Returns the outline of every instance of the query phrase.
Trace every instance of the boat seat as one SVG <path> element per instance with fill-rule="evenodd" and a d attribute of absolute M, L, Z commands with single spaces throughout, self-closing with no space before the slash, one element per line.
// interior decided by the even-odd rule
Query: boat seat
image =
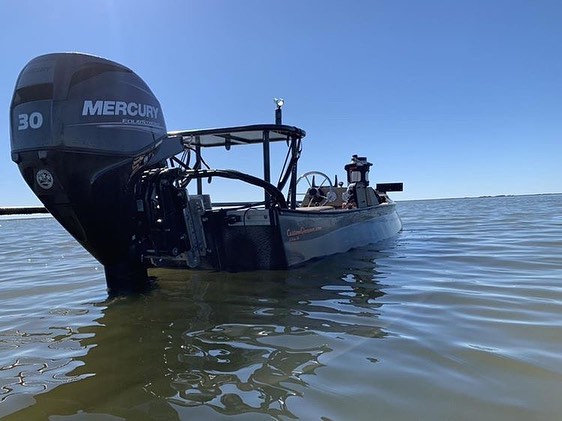
<path fill-rule="evenodd" d="M 295 210 L 309 212 L 328 211 L 333 211 L 335 207 L 331 206 L 311 206 L 307 207 L 299 207 Z"/>

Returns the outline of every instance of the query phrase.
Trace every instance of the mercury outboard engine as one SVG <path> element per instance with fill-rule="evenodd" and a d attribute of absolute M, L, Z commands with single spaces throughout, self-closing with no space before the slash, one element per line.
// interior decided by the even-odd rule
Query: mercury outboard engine
<path fill-rule="evenodd" d="M 11 140 L 12 160 L 17 163 L 26 182 L 49 211 L 77 241 L 104 266 L 110 294 L 141 289 L 147 285 L 146 270 L 133 245 L 135 205 L 133 187 L 135 176 L 143 169 L 161 164 L 150 161 L 167 132 L 160 104 L 146 84 L 130 69 L 114 62 L 90 55 L 70 53 L 58 53 L 40 56 L 29 62 L 18 77 L 11 106 Z"/>

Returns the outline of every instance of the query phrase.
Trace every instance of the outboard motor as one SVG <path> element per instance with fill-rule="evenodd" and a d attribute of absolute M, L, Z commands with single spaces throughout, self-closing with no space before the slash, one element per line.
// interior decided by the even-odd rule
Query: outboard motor
<path fill-rule="evenodd" d="M 357 207 L 361 208 L 368 206 L 367 191 L 366 189 L 369 184 L 369 170 L 373 163 L 368 162 L 366 157 L 359 157 L 353 154 L 351 163 L 345 165 L 345 169 L 347 174 L 348 187 L 347 194 L 347 201 L 350 207 Z"/>
<path fill-rule="evenodd" d="M 147 285 L 146 270 L 133 245 L 135 205 L 133 186 L 139 170 L 161 165 L 150 161 L 167 132 L 160 104 L 143 80 L 128 68 L 114 62 L 93 56 L 73 53 L 58 53 L 40 56 L 29 62 L 19 75 L 11 105 L 11 140 L 12 160 L 17 163 L 26 182 L 49 211 L 77 241 L 104 266 L 109 293 L 139 290 Z"/>
<path fill-rule="evenodd" d="M 346 164 L 344 168 L 347 174 L 347 179 L 348 183 L 362 183 L 365 187 L 369 185 L 369 170 L 373 163 L 368 162 L 366 157 L 359 157 L 356 155 L 352 155 L 352 161 L 348 164 Z"/>

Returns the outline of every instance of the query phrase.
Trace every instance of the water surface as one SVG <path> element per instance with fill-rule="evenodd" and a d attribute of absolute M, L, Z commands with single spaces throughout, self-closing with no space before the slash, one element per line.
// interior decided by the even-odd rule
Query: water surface
<path fill-rule="evenodd" d="M 108 300 L 102 268 L 50 217 L 0 220 L 0 416 L 9 419 L 268 419 L 343 420 L 354 419 L 557 420 L 562 418 L 562 322 L 562 213 L 562 195 L 550 195 L 406 202 L 397 204 L 405 230 L 391 241 L 314 262 L 292 271 L 225 273 L 163 271 L 158 274 L 157 288 L 144 295 Z"/>

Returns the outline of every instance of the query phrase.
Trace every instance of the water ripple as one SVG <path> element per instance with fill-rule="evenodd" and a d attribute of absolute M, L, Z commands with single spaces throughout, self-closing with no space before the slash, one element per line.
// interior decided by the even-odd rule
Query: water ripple
<path fill-rule="evenodd" d="M 562 300 L 562 195 L 406 202 L 398 204 L 405 230 L 394 240 L 316 262 L 290 271 L 227 274 L 167 271 L 158 274 L 158 288 L 147 295 L 106 301 L 103 269 L 51 220 L 0 220 L 0 293 L 4 299 L 0 314 L 0 415 L 12 419 L 101 416 L 128 419 L 213 419 L 237 416 L 247 419 L 355 419 L 556 420 L 562 417 L 562 402 L 557 396 L 562 384 L 562 361 L 560 351 Z"/>

